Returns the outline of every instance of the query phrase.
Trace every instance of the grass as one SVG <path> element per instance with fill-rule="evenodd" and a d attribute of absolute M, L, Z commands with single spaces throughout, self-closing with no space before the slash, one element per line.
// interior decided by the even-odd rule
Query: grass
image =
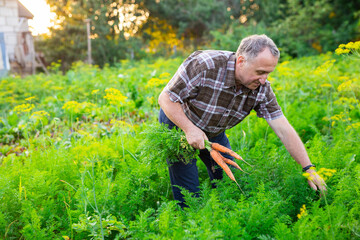
<path fill-rule="evenodd" d="M 326 181 L 329 189 L 326 198 L 322 198 L 308 187 L 301 170 L 263 119 L 258 119 L 253 112 L 241 124 L 227 131 L 233 149 L 254 167 L 240 163 L 242 168 L 251 174 L 233 171 L 245 194 L 241 193 L 235 184 L 226 178 L 218 182 L 216 189 L 212 189 L 203 163 L 198 161 L 201 189 L 200 198 L 195 198 L 185 192 L 187 202 L 190 207 L 182 211 L 172 199 L 168 174 L 164 156 L 179 147 L 172 141 L 165 142 L 154 131 L 158 113 L 157 96 L 176 70 L 182 59 L 159 59 L 153 62 L 136 62 L 125 61 L 115 68 L 106 67 L 102 69 L 77 62 L 67 74 L 62 75 L 53 68 L 53 73 L 47 76 L 40 74 L 21 79 L 17 77 L 8 77 L 0 80 L 0 186 L 0 237 L 6 239 L 91 239 L 316 239 L 354 239 L 360 237 L 360 170 L 359 157 L 360 115 L 359 96 L 360 74 L 357 59 L 327 54 L 304 58 L 281 63 L 269 78 L 284 113 L 301 137 L 312 161 L 319 168 L 335 169 L 336 173 Z M 17 113 L 14 109 L 23 104 L 34 104 L 33 109 L 25 108 Z M 306 215 L 297 218 L 304 204 L 306 208 Z M 109 99 L 117 99 L 121 102 L 110 102 Z M 109 87 L 120 91 L 106 91 Z M 164 152 L 164 146 L 171 150 Z"/>

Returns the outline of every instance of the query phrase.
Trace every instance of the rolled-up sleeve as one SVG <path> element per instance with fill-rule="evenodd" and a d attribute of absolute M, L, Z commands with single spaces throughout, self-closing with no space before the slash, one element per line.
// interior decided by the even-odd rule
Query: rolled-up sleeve
<path fill-rule="evenodd" d="M 265 96 L 263 99 L 254 109 L 257 113 L 257 117 L 263 118 L 267 120 L 273 120 L 283 116 L 283 114 L 281 108 L 278 103 L 275 95 L 272 89 L 269 84 L 266 89 Z"/>

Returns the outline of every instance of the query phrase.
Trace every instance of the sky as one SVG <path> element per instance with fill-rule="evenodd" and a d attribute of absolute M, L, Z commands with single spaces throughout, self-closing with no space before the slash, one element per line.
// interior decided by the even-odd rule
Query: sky
<path fill-rule="evenodd" d="M 48 33 L 48 27 L 52 26 L 51 19 L 53 19 L 55 15 L 55 14 L 50 12 L 50 6 L 47 5 L 45 0 L 19 0 L 34 16 L 33 20 L 29 20 L 29 25 L 33 35 L 37 35 L 45 33 Z"/>

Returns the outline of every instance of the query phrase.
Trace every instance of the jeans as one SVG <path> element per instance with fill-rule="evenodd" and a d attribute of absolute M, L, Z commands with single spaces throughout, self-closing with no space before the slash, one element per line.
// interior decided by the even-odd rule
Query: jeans
<path fill-rule="evenodd" d="M 167 161 L 174 199 L 179 201 L 179 204 L 182 208 L 187 206 L 184 201 L 184 197 L 179 186 L 195 194 L 197 197 L 199 192 L 199 188 L 198 169 L 196 163 L 197 159 L 191 159 L 190 163 L 185 164 L 181 161 L 170 163 L 167 158 Z M 215 179 L 222 179 L 223 175 L 223 170 L 216 163 L 211 157 L 209 151 L 205 149 L 200 150 L 199 158 L 203 161 L 207 169 L 207 171 L 211 181 Z M 230 148 L 230 143 L 224 131 L 215 137 L 209 139 L 209 141 L 218 143 L 229 148 Z M 162 109 L 160 109 L 159 118 L 159 122 L 162 124 L 167 124 L 170 129 L 177 127 L 165 114 Z M 222 153 L 223 156 L 233 160 L 233 157 Z M 211 185 L 215 188 L 215 183 Z"/>

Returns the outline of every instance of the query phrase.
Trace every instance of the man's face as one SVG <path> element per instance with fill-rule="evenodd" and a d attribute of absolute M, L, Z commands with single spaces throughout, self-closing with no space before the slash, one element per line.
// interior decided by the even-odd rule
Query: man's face
<path fill-rule="evenodd" d="M 275 68 L 278 62 L 278 58 L 273 56 L 268 48 L 267 48 L 257 55 L 258 56 L 251 60 L 246 60 L 244 56 L 239 56 L 236 62 L 235 75 L 237 87 L 239 83 L 252 90 L 256 89 L 261 85 L 265 84 L 265 82 L 268 76 Z"/>

